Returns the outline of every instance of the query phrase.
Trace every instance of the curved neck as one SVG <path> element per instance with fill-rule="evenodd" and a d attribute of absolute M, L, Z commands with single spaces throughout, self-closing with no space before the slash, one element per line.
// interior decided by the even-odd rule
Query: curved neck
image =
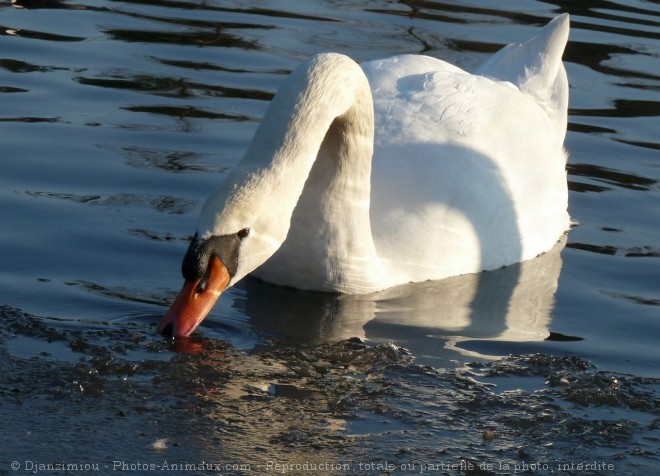
<path fill-rule="evenodd" d="M 233 234 L 244 228 L 250 228 L 250 238 L 242 244 L 238 267 L 231 285 L 272 258 L 258 272 L 265 280 L 302 288 L 364 293 L 380 273 L 369 220 L 370 180 L 374 133 L 373 104 L 368 80 L 358 65 L 347 57 L 335 54 L 320 54 L 302 64 L 289 77 L 275 96 L 242 160 L 204 205 L 200 214 L 197 231 L 202 236 Z M 281 269 L 273 271 L 272 262 L 279 263 Z"/>
<path fill-rule="evenodd" d="M 312 167 L 320 153 L 330 145 L 325 139 L 327 134 L 341 126 L 343 130 L 343 137 L 349 140 L 340 151 L 357 161 L 370 163 L 373 144 L 373 106 L 369 84 L 360 67 L 349 58 L 336 54 L 324 54 L 313 57 L 295 70 L 280 89 L 268 109 L 244 157 L 235 171 L 242 174 L 268 176 L 270 182 L 283 187 L 285 194 L 297 200 Z M 369 149 L 362 149 L 365 142 Z M 358 145 L 361 150 L 355 150 Z"/>
<path fill-rule="evenodd" d="M 268 227 L 276 240 L 283 244 L 267 264 L 255 273 L 264 279 L 301 288 L 363 293 L 381 272 L 371 233 L 369 214 L 371 163 L 374 139 L 374 121 L 372 97 L 368 82 L 360 67 L 346 56 L 327 54 L 315 57 L 294 71 L 273 101 L 239 167 L 242 173 L 267 186 L 261 191 L 268 202 L 267 211 L 278 223 L 269 222 Z"/>

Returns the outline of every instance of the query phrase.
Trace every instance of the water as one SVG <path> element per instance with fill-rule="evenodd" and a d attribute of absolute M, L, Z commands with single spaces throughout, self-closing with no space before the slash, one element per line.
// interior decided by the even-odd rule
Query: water
<path fill-rule="evenodd" d="M 469 473 L 506 474 L 525 469 L 538 474 L 647 474 L 658 465 L 658 398 L 660 314 L 660 181 L 658 75 L 660 8 L 657 2 L 491 2 L 177 1 L 20 1 L 0 3 L 0 302 L 3 318 L 0 327 L 0 428 L 13 436 L 0 450 L 0 474 L 9 474 L 14 460 L 22 473 L 41 463 L 87 464 L 86 474 L 116 470 L 161 473 L 163 461 L 231 465 L 193 468 L 200 474 L 318 473 L 345 474 Z M 248 280 L 226 293 L 192 340 L 170 343 L 155 335 L 155 327 L 181 285 L 179 266 L 202 202 L 239 160 L 271 98 L 290 70 L 316 51 L 338 51 L 361 61 L 402 53 L 425 53 L 472 70 L 502 45 L 532 37 L 547 20 L 562 12 L 571 13 L 572 31 L 565 58 L 571 89 L 568 138 L 571 233 L 551 252 L 529 263 L 490 273 L 398 288 L 374 296 L 350 297 L 298 292 Z"/>

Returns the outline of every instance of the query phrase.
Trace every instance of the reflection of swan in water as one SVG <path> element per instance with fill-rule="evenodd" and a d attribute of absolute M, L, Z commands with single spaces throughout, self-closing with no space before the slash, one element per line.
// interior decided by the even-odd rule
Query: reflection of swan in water
<path fill-rule="evenodd" d="M 337 295 L 305 292 L 271 285 L 254 280 L 247 280 L 244 285 L 248 299 L 240 301 L 252 324 L 259 329 L 296 341 L 332 341 L 353 337 L 391 341 L 410 349 L 416 357 L 433 360 L 443 357 L 456 358 L 454 351 L 476 357 L 485 357 L 478 352 L 466 351 L 460 347 L 460 342 L 467 340 L 530 342 L 545 340 L 549 334 L 550 318 L 562 263 L 560 254 L 565 244 L 565 238 L 548 252 L 532 260 L 493 271 L 460 276 L 440 281 L 410 284 L 367 295 Z"/>

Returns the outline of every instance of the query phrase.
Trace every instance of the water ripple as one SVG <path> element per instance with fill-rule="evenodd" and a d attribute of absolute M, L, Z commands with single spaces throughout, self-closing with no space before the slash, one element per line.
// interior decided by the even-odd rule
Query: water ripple
<path fill-rule="evenodd" d="M 83 204 L 88 204 L 113 208 L 136 207 L 149 207 L 159 212 L 179 215 L 189 213 L 192 208 L 196 205 L 195 201 L 185 199 L 167 195 L 152 196 L 147 194 L 125 193 L 107 195 L 93 194 L 80 194 L 64 192 L 26 191 L 26 194 L 35 197 L 40 198 L 44 197 L 70 201 Z"/>

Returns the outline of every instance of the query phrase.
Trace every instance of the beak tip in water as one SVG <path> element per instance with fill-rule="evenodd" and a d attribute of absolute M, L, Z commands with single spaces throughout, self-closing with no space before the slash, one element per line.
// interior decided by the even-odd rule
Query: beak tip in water
<path fill-rule="evenodd" d="M 208 277 L 205 288 L 200 292 L 200 279 L 185 282 L 183 287 L 158 326 L 157 331 L 165 337 L 175 337 L 188 336 L 193 333 L 212 308 L 222 292 L 227 286 L 231 278 L 226 267 L 216 256 L 209 261 Z"/>

